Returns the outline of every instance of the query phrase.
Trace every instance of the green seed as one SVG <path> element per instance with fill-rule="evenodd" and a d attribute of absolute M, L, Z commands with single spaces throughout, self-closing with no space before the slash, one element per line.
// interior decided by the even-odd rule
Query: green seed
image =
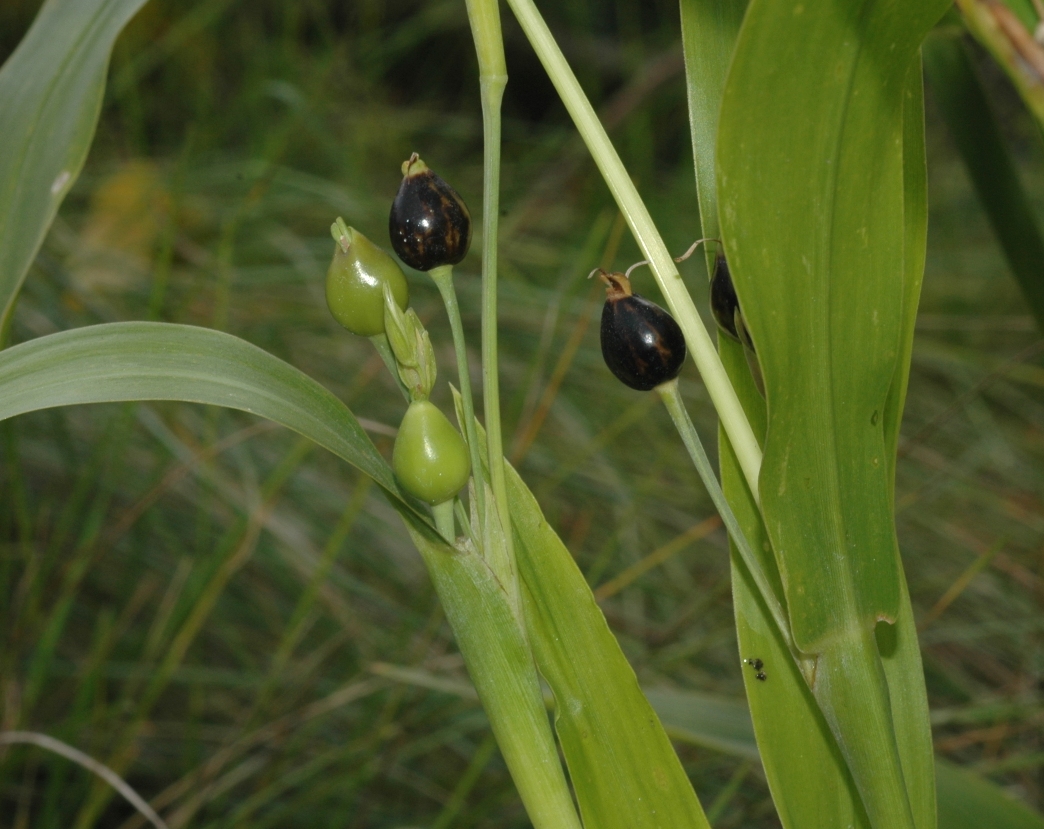
<path fill-rule="evenodd" d="M 392 464 L 396 478 L 405 491 L 426 502 L 435 505 L 451 499 L 466 485 L 471 471 L 468 449 L 462 437 L 438 408 L 428 400 L 418 400 L 411 403 L 400 425 L 394 446 Z"/>
<path fill-rule="evenodd" d="M 398 307 L 405 309 L 409 301 L 409 292 L 404 274 L 395 260 L 375 245 L 361 233 L 339 221 L 334 225 L 337 241 L 334 256 L 327 273 L 326 296 L 331 313 L 340 324 L 353 333 L 363 336 L 373 336 L 385 332 L 383 284 L 388 283 Z"/>

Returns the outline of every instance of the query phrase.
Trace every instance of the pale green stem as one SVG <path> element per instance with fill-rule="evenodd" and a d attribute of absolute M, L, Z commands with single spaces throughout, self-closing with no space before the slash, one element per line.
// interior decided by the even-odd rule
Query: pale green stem
<path fill-rule="evenodd" d="M 507 0 L 571 116 L 646 258 L 672 313 L 682 329 L 688 346 L 736 454 L 754 498 L 759 499 L 757 484 L 762 457 L 761 450 L 711 339 L 687 291 L 675 265 L 635 187 L 571 69 L 532 0 Z"/>
<path fill-rule="evenodd" d="M 449 544 L 453 545 L 455 541 L 454 499 L 450 499 L 432 507 L 433 513 L 438 531 Z"/>
<path fill-rule="evenodd" d="M 504 532 L 505 546 L 511 572 L 511 584 L 505 585 L 517 619 L 522 620 L 521 594 L 515 562 L 509 508 L 506 491 L 500 417 L 497 345 L 497 257 L 500 162 L 500 108 L 507 77 L 498 4 L 498 0 L 467 0 L 468 13 L 479 63 L 484 132 L 484 162 L 482 292 L 482 355 L 484 406 L 487 435 L 488 460 L 494 504 Z M 506 744 L 501 739 L 518 731 L 524 719 L 517 716 L 508 721 L 493 722 L 513 779 L 535 829 L 582 829 L 549 727 L 531 735 L 534 741 L 524 754 L 517 752 L 513 741 Z M 468 408 L 470 397 L 462 385 L 462 396 L 469 425 L 474 423 Z M 476 474 L 477 489 L 481 489 L 481 476 Z"/>
<path fill-rule="evenodd" d="M 460 388 L 465 418 L 464 426 L 470 452 L 472 470 L 476 483 L 475 489 L 477 513 L 480 524 L 479 533 L 480 537 L 484 537 L 482 530 L 485 520 L 485 490 L 475 421 L 473 400 L 465 341 L 458 303 L 453 281 L 453 270 L 450 264 L 434 268 L 428 272 L 439 290 L 446 308 L 451 328 L 457 362 Z"/>
<path fill-rule="evenodd" d="M 398 364 L 393 352 L 386 333 L 382 332 L 369 338 L 381 357 L 384 363 L 394 379 L 407 402 L 411 399 L 409 391 L 401 379 L 398 368 Z"/>
<path fill-rule="evenodd" d="M 488 464 L 491 487 L 498 518 L 503 529 L 506 554 L 513 579 L 509 589 L 517 616 L 521 619 L 521 593 L 518 583 L 504 464 L 499 392 L 498 337 L 498 301 L 497 290 L 500 157 L 501 149 L 501 107 L 507 76 L 498 0 L 468 0 L 467 7 L 479 65 L 484 138 L 482 286 L 482 348 L 483 392 Z"/>
<path fill-rule="evenodd" d="M 717 510 L 733 542 L 736 546 L 785 642 L 794 655 L 798 655 L 793 643 L 788 619 L 764 570 L 744 534 L 721 488 L 701 441 L 684 405 L 678 387 L 677 378 L 658 386 L 655 390 L 663 401 Z"/>

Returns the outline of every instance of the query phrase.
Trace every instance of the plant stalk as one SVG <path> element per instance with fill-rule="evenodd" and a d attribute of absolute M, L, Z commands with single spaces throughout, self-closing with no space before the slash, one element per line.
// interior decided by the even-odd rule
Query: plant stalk
<path fill-rule="evenodd" d="M 743 560 L 749 570 L 766 605 L 785 642 L 796 659 L 800 657 L 793 643 L 788 619 L 770 581 L 750 545 L 722 490 L 700 439 L 681 398 L 677 377 L 659 386 L 655 390 L 664 403 L 708 492 Z"/>
<path fill-rule="evenodd" d="M 523 618 L 520 586 L 515 558 L 509 506 L 507 499 L 500 416 L 498 354 L 497 263 L 501 129 L 501 105 L 507 78 L 498 0 L 467 0 L 468 14 L 479 63 L 484 145 L 482 283 L 482 348 L 483 392 L 488 464 L 494 507 L 503 531 L 503 545 L 510 571 L 508 582 L 504 586 L 524 643 L 528 637 Z M 557 747 L 549 728 L 536 736 L 548 766 L 541 770 L 531 758 L 513 762 L 514 751 L 504 751 L 514 781 L 535 829 L 582 829 L 558 756 Z M 474 460 L 478 452 L 470 394 L 462 376 L 462 396 L 476 476 L 476 493 L 483 489 L 480 464 Z M 513 730 L 517 722 L 498 722 L 502 729 Z M 481 500 L 478 504 L 478 515 L 484 519 L 485 514 Z M 480 537 L 485 541 L 488 536 L 480 526 Z M 537 751 L 534 760 L 541 760 L 541 752 Z M 498 743 L 503 735 L 497 730 Z"/>
<path fill-rule="evenodd" d="M 507 0 L 571 116 L 646 258 L 670 309 L 683 331 L 686 341 L 733 447 L 755 500 L 759 502 L 758 483 L 762 452 L 710 337 L 681 278 L 676 266 L 636 189 L 591 105 L 551 33 L 532 0 Z"/>
<path fill-rule="evenodd" d="M 480 523 L 480 537 L 485 519 L 485 488 L 483 482 L 482 466 L 475 423 L 473 398 L 464 335 L 457 298 L 453 282 L 453 269 L 451 265 L 442 265 L 434 268 L 428 272 L 439 290 L 446 308 L 450 324 L 457 362 L 459 382 L 465 417 L 464 429 L 469 447 L 472 469 L 476 484 L 475 488 L 477 512 Z"/>
<path fill-rule="evenodd" d="M 504 543 L 512 578 L 509 591 L 517 616 L 521 619 L 522 607 L 511 527 L 510 508 L 507 497 L 500 410 L 498 350 L 498 240 L 501 137 L 501 108 L 504 91 L 508 80 L 499 12 L 498 0 L 468 0 L 467 7 L 479 65 L 484 141 L 482 277 L 482 349 L 483 395 L 489 475 L 496 512 L 504 532 Z"/>

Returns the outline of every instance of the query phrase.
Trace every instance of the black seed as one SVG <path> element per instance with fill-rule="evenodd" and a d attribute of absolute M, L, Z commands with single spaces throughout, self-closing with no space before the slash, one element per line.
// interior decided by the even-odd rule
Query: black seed
<path fill-rule="evenodd" d="M 710 302 L 712 313 L 720 329 L 734 340 L 744 343 L 753 350 L 753 344 L 748 333 L 740 310 L 739 303 L 727 262 L 723 254 L 719 253 L 716 258 L 710 286 Z"/>
<path fill-rule="evenodd" d="M 456 264 L 463 260 L 469 249 L 471 236 L 471 219 L 468 209 L 461 198 L 452 187 L 430 169 L 415 154 L 403 165 L 404 177 L 393 203 L 389 221 L 390 240 L 395 252 L 408 266 L 425 272 L 439 266 Z"/>
<path fill-rule="evenodd" d="M 643 391 L 652 389 L 677 377 L 686 355 L 684 337 L 678 324 L 664 309 L 638 295 L 631 294 L 629 282 L 625 276 L 618 274 L 602 274 L 607 284 L 607 299 L 601 316 L 601 344 L 604 360 L 614 375 L 629 387 Z"/>

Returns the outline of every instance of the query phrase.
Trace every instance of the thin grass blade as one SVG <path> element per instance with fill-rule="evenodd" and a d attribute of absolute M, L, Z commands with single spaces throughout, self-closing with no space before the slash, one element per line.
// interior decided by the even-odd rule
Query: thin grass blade
<path fill-rule="evenodd" d="M 1009 77 L 1025 103 L 1040 125 L 1044 128 L 1044 47 L 1035 37 L 1036 29 L 1040 22 L 1032 0 L 956 0 L 968 30 L 986 47 Z"/>
<path fill-rule="evenodd" d="M 976 73 L 960 31 L 950 27 L 937 29 L 926 40 L 924 46 L 925 69 L 934 96 L 1012 271 L 1040 330 L 1044 329 L 1044 240 L 1035 214 L 985 91 Z"/>
<path fill-rule="evenodd" d="M 1010 796 L 1002 787 L 972 772 L 942 760 L 936 760 L 936 777 L 939 796 L 939 829 L 980 829 L 985 826 L 994 829 L 1044 829 L 1044 817 Z"/>
<path fill-rule="evenodd" d="M 900 428 L 910 372 L 915 326 L 926 257 L 928 215 L 923 82 L 920 59 L 915 59 L 908 70 L 903 98 L 904 263 L 898 356 L 883 415 L 883 430 L 891 498 L 894 503 L 895 468 Z M 876 643 L 888 687 L 888 700 L 913 815 L 918 829 L 932 829 L 937 824 L 933 746 L 924 676 L 916 625 L 905 576 L 901 564 L 898 569 L 900 593 L 897 618 L 895 624 L 877 624 Z"/>
<path fill-rule="evenodd" d="M 674 690 L 646 689 L 646 693 L 668 731 L 675 740 L 701 746 L 708 746 L 737 757 L 753 759 L 759 756 L 750 715 L 742 700 L 699 693 Z M 1010 796 L 1002 787 L 968 770 L 943 760 L 936 760 L 936 780 L 939 793 L 939 827 L 946 829 L 1044 829 L 1044 817 Z M 817 822 L 811 814 L 807 822 L 793 825 L 833 827 L 853 825 L 848 823 L 833 823 L 828 815 L 822 815 Z M 709 711 L 713 713 L 712 719 L 692 712 Z M 802 755 L 803 763 L 811 764 L 815 761 Z M 830 784 L 823 779 L 821 786 L 826 787 Z"/>

